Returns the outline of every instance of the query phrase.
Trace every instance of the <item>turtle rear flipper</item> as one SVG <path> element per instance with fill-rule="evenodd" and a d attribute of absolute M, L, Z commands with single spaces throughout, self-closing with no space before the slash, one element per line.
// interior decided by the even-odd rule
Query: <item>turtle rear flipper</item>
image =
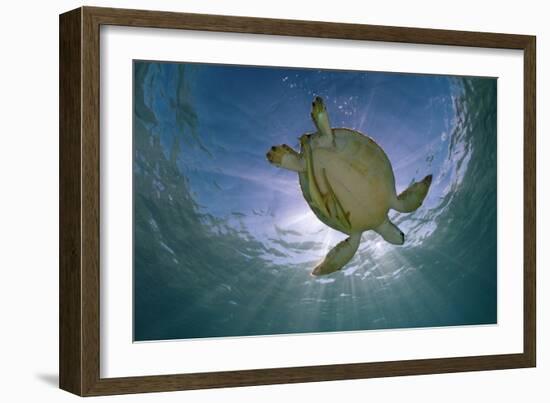
<path fill-rule="evenodd" d="M 401 193 L 397 197 L 391 204 L 390 207 L 400 212 L 406 213 L 414 211 L 421 206 L 427 194 L 432 181 L 432 175 L 427 175 L 422 181 L 414 183 Z"/>
<path fill-rule="evenodd" d="M 404 234 L 397 226 L 390 221 L 387 216 L 385 220 L 380 226 L 374 229 L 378 234 L 382 236 L 386 241 L 392 244 L 398 245 L 402 245 L 405 239 Z"/>
<path fill-rule="evenodd" d="M 334 248 L 332 248 L 324 259 L 312 271 L 311 275 L 314 276 L 326 275 L 342 269 L 352 258 L 358 249 L 361 237 L 361 232 L 351 234 L 351 236 L 337 244 Z"/>

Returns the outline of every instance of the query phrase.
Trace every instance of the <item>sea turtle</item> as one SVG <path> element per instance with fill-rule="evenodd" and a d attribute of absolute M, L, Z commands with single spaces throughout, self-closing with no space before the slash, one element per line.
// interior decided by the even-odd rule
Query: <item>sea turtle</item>
<path fill-rule="evenodd" d="M 267 158 L 272 164 L 298 173 L 300 186 L 305 199 L 316 216 L 325 224 L 350 236 L 335 246 L 313 270 L 311 274 L 315 276 L 328 274 L 342 269 L 351 259 L 357 250 L 363 231 L 374 230 L 388 242 L 397 245 L 403 245 L 405 238 L 403 232 L 389 220 L 387 215 L 390 208 L 405 213 L 415 211 L 422 203 L 427 194 L 432 181 L 432 174 L 413 184 L 400 194 L 396 194 L 394 176 L 392 166 L 385 152 L 373 139 L 354 130 L 343 128 L 331 128 L 327 111 L 322 98 L 316 96 L 312 103 L 311 117 L 317 129 L 315 133 L 305 134 L 300 137 L 300 153 L 285 144 L 271 147 L 267 154 Z"/>

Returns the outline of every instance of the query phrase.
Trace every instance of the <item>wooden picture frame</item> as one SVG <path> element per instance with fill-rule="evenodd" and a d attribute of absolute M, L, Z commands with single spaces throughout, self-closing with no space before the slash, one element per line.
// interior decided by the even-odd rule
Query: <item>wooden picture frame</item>
<path fill-rule="evenodd" d="M 86 7 L 82 7 L 60 15 L 60 312 L 60 388 L 78 395 L 86 396 L 256 385 L 334 380 L 531 367 L 536 365 L 536 311 L 535 306 L 536 228 L 535 116 L 536 110 L 536 41 L 534 36 L 319 22 L 286 20 Z M 511 354 L 299 367 L 115 378 L 100 378 L 100 281 L 99 272 L 100 224 L 99 119 L 100 29 L 101 25 L 110 25 L 207 31 L 226 33 L 244 33 L 376 41 L 523 50 L 524 70 L 524 151 L 524 239 L 523 296 L 524 300 L 523 353 Z"/>

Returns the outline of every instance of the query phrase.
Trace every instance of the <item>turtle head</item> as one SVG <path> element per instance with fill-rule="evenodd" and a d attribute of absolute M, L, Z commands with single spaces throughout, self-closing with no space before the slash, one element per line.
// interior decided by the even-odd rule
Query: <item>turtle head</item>
<path fill-rule="evenodd" d="M 322 98 L 318 96 L 317 96 L 313 99 L 312 103 L 312 107 L 311 114 L 313 120 L 316 121 L 322 114 L 326 114 L 327 113 L 326 108 L 324 102 Z"/>
<path fill-rule="evenodd" d="M 312 103 L 311 116 L 314 123 L 321 137 L 325 140 L 324 143 L 332 144 L 334 140 L 333 132 L 332 131 L 328 116 L 328 113 L 324 102 L 322 98 L 316 95 Z"/>

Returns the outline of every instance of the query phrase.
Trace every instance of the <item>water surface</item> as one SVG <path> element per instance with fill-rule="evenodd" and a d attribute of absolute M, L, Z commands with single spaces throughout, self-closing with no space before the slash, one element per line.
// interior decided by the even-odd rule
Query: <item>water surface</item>
<path fill-rule="evenodd" d="M 407 74 L 150 62 L 135 61 L 134 68 L 134 336 L 137 341 L 191 338 L 489 324 L 497 322 L 496 140 L 496 79 Z M 295 173 L 273 167 L 264 156 L 272 145 L 285 143 L 298 150 L 298 136 L 315 130 L 309 115 L 313 95 L 323 96 L 334 127 L 348 127 L 370 135 L 383 147 L 393 165 L 398 193 L 429 173 L 435 177 L 424 205 L 413 214 L 390 213 L 390 217 L 406 235 L 405 246 L 390 245 L 374 232 L 364 233 L 358 253 L 342 271 L 316 279 L 308 273 L 344 235 L 320 223 L 303 199 Z"/>

